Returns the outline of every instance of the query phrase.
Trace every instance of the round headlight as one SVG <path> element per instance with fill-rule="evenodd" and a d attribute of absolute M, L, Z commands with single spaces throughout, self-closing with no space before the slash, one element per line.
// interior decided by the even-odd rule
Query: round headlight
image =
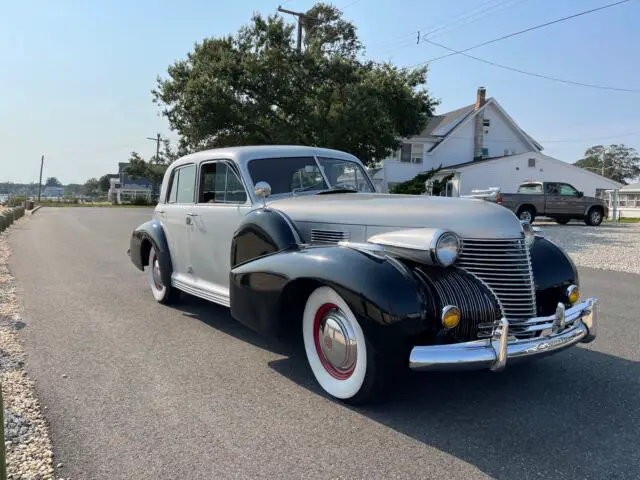
<path fill-rule="evenodd" d="M 521 222 L 523 233 L 524 231 L 525 239 L 525 243 L 530 249 L 533 244 L 535 240 L 535 232 L 531 224 L 525 221 Z"/>
<path fill-rule="evenodd" d="M 440 237 L 437 241 L 435 249 L 435 254 L 437 262 L 442 266 L 449 266 L 457 259 L 459 247 L 459 239 L 453 232 L 446 232 L 440 236 Z"/>

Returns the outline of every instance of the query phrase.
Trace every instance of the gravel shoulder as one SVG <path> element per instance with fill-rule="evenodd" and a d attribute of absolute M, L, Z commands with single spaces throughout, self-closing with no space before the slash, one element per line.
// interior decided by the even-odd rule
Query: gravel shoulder
<path fill-rule="evenodd" d="M 52 479 L 54 474 L 51 444 L 48 432 L 34 388 L 34 384 L 25 371 L 24 366 L 25 355 L 22 346 L 18 340 L 17 333 L 24 325 L 20 316 L 19 304 L 14 285 L 14 280 L 7 265 L 11 252 L 7 239 L 7 234 L 25 223 L 28 219 L 22 219 L 6 232 L 0 235 L 0 374 L 4 407 L 4 426 L 7 472 L 8 479 Z"/>
<path fill-rule="evenodd" d="M 597 227 L 591 227 L 578 223 L 572 223 L 565 225 L 559 225 L 554 222 L 537 222 L 533 225 L 541 228 L 542 235 L 565 249 L 578 266 L 629 273 L 640 274 L 640 223 L 621 224 L 613 225 L 604 223 Z"/>

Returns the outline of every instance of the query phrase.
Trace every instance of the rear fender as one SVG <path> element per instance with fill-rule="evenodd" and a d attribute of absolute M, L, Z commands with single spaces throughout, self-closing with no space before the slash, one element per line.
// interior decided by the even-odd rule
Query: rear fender
<path fill-rule="evenodd" d="M 165 232 L 161 224 L 158 220 L 151 220 L 141 225 L 134 230 L 131 237 L 129 254 L 132 262 L 138 269 L 143 270 L 148 264 L 149 251 L 152 246 L 157 253 L 162 275 L 162 280 L 165 285 L 171 285 L 171 280 L 172 266 L 169 248 Z"/>

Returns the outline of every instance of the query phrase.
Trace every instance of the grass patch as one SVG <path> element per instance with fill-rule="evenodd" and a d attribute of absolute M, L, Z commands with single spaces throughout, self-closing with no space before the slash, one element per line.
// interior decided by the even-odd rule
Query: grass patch
<path fill-rule="evenodd" d="M 640 223 L 640 218 L 628 217 L 624 217 L 617 220 L 620 223 Z M 613 223 L 612 220 L 608 219 L 605 221 L 608 223 Z"/>

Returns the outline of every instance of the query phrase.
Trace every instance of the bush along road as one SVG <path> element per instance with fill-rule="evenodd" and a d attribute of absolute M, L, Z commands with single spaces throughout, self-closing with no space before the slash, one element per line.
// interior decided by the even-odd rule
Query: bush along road
<path fill-rule="evenodd" d="M 22 217 L 25 213 L 25 208 L 21 206 L 22 207 L 15 207 L 0 211 L 0 233 L 1 233 L 11 226 L 15 221 Z"/>
<path fill-rule="evenodd" d="M 41 412 L 40 405 L 35 395 L 33 383 L 24 371 L 24 352 L 17 338 L 17 333 L 24 325 L 19 314 L 19 305 L 12 277 L 7 266 L 7 262 L 10 252 L 6 233 L 0 234 L 0 378 L 3 404 L 4 444 L 7 479 L 54 479 L 53 458 L 47 427 Z M 24 214 L 24 207 L 18 207 L 0 212 L 0 229 L 5 230 L 18 218 Z M 8 216 L 11 223 L 5 223 Z"/>

